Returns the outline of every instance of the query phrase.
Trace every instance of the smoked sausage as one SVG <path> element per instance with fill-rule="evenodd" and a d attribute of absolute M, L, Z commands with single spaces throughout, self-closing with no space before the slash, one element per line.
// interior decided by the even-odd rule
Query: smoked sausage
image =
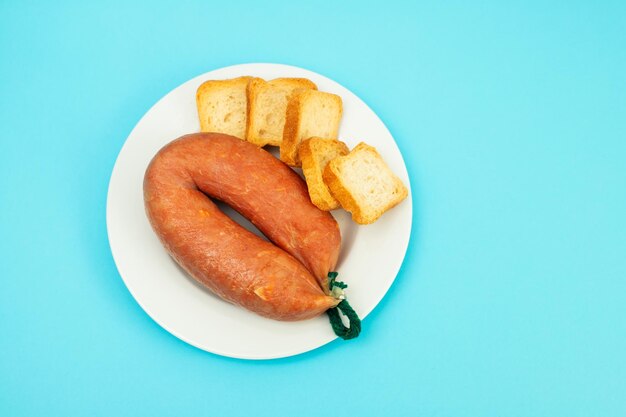
<path fill-rule="evenodd" d="M 225 300 L 242 306 L 261 315 L 279 320 L 301 320 L 316 316 L 337 305 L 339 301 L 328 295 L 327 275 L 336 265 L 341 239 L 338 225 L 329 213 L 320 210 L 311 203 L 304 181 L 291 169 L 266 151 L 232 136 L 215 133 L 199 133 L 184 136 L 171 142 L 159 151 L 149 164 L 144 177 L 144 198 L 146 213 L 155 232 L 171 256 L 193 277 Z M 240 226 L 223 213 L 210 198 L 221 200 L 250 220 L 271 242 L 264 240 Z"/>

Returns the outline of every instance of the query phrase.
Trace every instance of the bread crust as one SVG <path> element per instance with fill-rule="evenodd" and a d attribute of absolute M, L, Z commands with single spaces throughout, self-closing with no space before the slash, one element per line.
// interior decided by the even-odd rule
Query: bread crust
<path fill-rule="evenodd" d="M 302 164 L 302 169 L 306 180 L 309 193 L 311 200 L 316 206 L 322 210 L 328 211 L 336 209 L 340 207 L 339 201 L 333 197 L 323 178 L 323 173 L 325 166 L 320 166 L 318 159 L 315 154 L 326 153 L 330 153 L 336 157 L 348 154 L 349 150 L 345 143 L 337 140 L 314 137 L 303 141 L 300 145 L 299 152 Z"/>
<path fill-rule="evenodd" d="M 259 146 L 265 146 L 260 144 L 259 144 L 253 132 L 253 128 L 254 128 L 252 120 L 253 108 L 253 104 L 256 100 L 258 94 L 258 90 L 266 83 L 263 79 L 255 78 L 249 82 L 246 88 L 247 104 L 246 132 L 246 140 Z"/>
<path fill-rule="evenodd" d="M 296 159 L 297 148 L 296 147 L 296 138 L 299 132 L 299 116 L 302 97 L 306 95 L 306 90 L 303 90 L 294 92 L 288 101 L 286 112 L 286 118 L 283 133 L 283 139 L 280 148 L 280 159 L 287 164 L 291 166 L 299 166 Z"/>
<path fill-rule="evenodd" d="M 360 207 L 354 197 L 350 192 L 349 189 L 344 186 L 340 178 L 338 170 L 338 158 L 329 163 L 326 167 L 323 173 L 323 178 L 330 191 L 333 196 L 346 211 L 350 212 L 354 221 L 360 224 L 368 224 L 361 214 Z"/>

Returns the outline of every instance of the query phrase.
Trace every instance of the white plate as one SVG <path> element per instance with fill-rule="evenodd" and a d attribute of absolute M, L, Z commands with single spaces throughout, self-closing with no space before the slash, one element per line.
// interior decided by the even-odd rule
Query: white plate
<path fill-rule="evenodd" d="M 242 64 L 211 71 L 182 84 L 157 102 L 142 118 L 128 137 L 118 157 L 110 180 L 107 203 L 107 228 L 112 253 L 119 272 L 130 292 L 143 309 L 161 326 L 177 337 L 196 347 L 219 355 L 249 359 L 267 359 L 291 356 L 317 348 L 335 339 L 326 315 L 311 320 L 287 323 L 263 318 L 219 299 L 187 276 L 167 254 L 152 230 L 144 211 L 142 188 L 144 172 L 150 160 L 161 147 L 179 136 L 199 130 L 195 101 L 196 88 L 204 81 L 210 79 L 225 79 L 245 75 L 251 75 L 268 79 L 280 77 L 305 77 L 315 82 L 320 90 L 335 93 L 342 97 L 345 108 L 339 136 L 351 148 L 361 141 L 375 146 L 396 174 L 409 186 L 408 174 L 400 152 L 390 133 L 372 110 L 355 95 L 337 83 L 319 74 L 296 67 L 274 64 Z M 340 209 L 333 212 L 340 225 L 343 237 L 341 254 L 338 266 L 339 279 L 350 285 L 346 293 L 351 304 L 364 319 L 381 300 L 393 282 L 399 270 L 408 246 L 412 219 L 411 191 L 407 199 L 372 225 L 359 226 L 352 222 L 349 215 Z M 233 216 L 241 223 L 242 216 Z M 362 332 L 368 331 L 366 322 Z M 243 222 L 249 229 L 251 224 Z"/>

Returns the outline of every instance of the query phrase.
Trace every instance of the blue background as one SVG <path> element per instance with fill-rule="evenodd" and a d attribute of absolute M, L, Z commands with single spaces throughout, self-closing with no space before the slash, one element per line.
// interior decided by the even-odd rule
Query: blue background
<path fill-rule="evenodd" d="M 234 1 L 108 2 L 107 6 L 80 2 L 0 2 L 0 416 L 151 416 L 191 414 L 248 416 L 391 415 L 460 416 L 625 416 L 626 404 L 626 2 L 435 2 L 416 5 L 398 2 L 313 2 L 303 5 L 266 2 L 261 8 Z M 406 159 L 413 189 L 414 226 L 407 258 L 393 288 L 365 323 L 365 333 L 353 343 L 338 341 L 310 353 L 277 361 L 251 362 L 218 357 L 188 346 L 157 326 L 134 301 L 117 273 L 108 245 L 105 220 L 107 186 L 117 153 L 136 122 L 163 94 L 198 74 L 227 65 L 250 62 L 277 62 L 305 67 L 339 81 L 366 101 L 388 125 Z"/>

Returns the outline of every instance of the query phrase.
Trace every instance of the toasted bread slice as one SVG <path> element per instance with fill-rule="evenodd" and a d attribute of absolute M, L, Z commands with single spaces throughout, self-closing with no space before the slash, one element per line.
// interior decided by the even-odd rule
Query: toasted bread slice
<path fill-rule="evenodd" d="M 259 146 L 271 145 L 279 146 L 282 141 L 288 99 L 296 89 L 317 89 L 316 85 L 310 80 L 302 78 L 279 78 L 267 82 L 261 79 L 254 79 L 247 85 L 247 98 L 248 108 L 247 119 L 246 140 Z"/>
<path fill-rule="evenodd" d="M 323 177 L 333 196 L 339 201 L 343 208 L 350 212 L 354 221 L 360 224 L 370 224 L 377 220 L 383 213 L 395 206 L 407 197 L 408 193 L 407 189 L 398 177 L 391 171 L 375 148 L 361 142 L 346 156 L 341 156 L 330 161 L 324 171 Z"/>
<path fill-rule="evenodd" d="M 337 138 L 342 112 L 342 101 L 339 96 L 329 93 L 309 89 L 296 91 L 290 99 L 287 106 L 283 140 L 280 147 L 280 160 L 292 166 L 301 166 L 298 151 L 299 146 L 302 141 L 311 137 L 321 137 L 331 139 Z"/>
<path fill-rule="evenodd" d="M 198 89 L 196 95 L 196 100 L 200 124 L 200 130 L 203 132 L 216 132 L 228 134 L 245 140 L 247 112 L 247 104 L 246 87 L 253 77 L 244 76 L 232 79 L 224 80 L 210 80 L 203 83 Z"/>
<path fill-rule="evenodd" d="M 310 197 L 313 204 L 322 210 L 328 211 L 333 210 L 339 207 L 339 203 L 331 194 L 323 180 L 323 173 L 326 166 L 329 162 L 337 157 L 347 155 L 349 150 L 345 143 L 337 140 L 313 137 L 305 140 L 300 144 L 299 154 L 301 159 L 303 172 L 306 180 Z"/>

